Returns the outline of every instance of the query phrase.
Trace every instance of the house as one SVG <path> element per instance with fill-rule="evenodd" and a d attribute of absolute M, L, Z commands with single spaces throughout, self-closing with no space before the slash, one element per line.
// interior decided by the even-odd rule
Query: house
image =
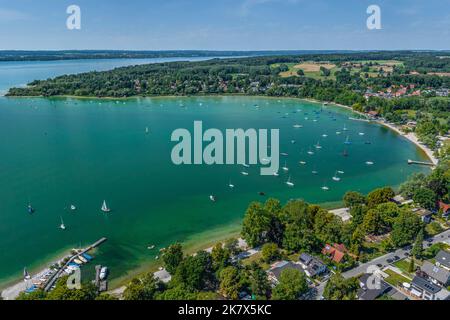
<path fill-rule="evenodd" d="M 450 204 L 447 204 L 441 201 L 440 200 L 438 204 L 439 206 L 439 210 L 443 211 L 442 212 L 443 217 L 448 217 L 450 213 Z"/>
<path fill-rule="evenodd" d="M 433 264 L 427 261 L 425 261 L 421 268 L 421 271 L 426 274 L 429 280 L 434 284 L 445 287 L 450 283 L 450 271 L 446 270 L 446 269 Z"/>
<path fill-rule="evenodd" d="M 299 258 L 299 262 L 307 276 L 312 277 L 323 274 L 327 271 L 327 266 L 320 260 L 306 253 L 302 253 Z"/>
<path fill-rule="evenodd" d="M 441 287 L 430 282 L 424 278 L 419 276 L 415 276 L 411 283 L 409 290 L 411 295 L 421 299 L 428 300 L 449 300 L 449 292 L 445 289 L 441 288 Z"/>
<path fill-rule="evenodd" d="M 282 272 L 287 269 L 296 269 L 302 272 L 303 272 L 303 269 L 301 265 L 288 261 L 281 261 L 272 265 L 270 269 L 267 271 L 269 280 L 275 285 L 279 283 L 280 277 Z"/>
<path fill-rule="evenodd" d="M 379 115 L 380 114 L 376 111 L 370 111 L 369 110 L 368 115 L 374 118 L 377 118 Z"/>
<path fill-rule="evenodd" d="M 415 212 L 421 219 L 421 221 L 427 224 L 431 222 L 432 218 L 432 212 L 426 209 L 420 208 L 416 209 L 414 209 L 413 212 Z"/>
<path fill-rule="evenodd" d="M 397 195 L 393 198 L 392 199 L 393 202 L 399 205 L 405 205 L 413 203 L 413 200 L 411 199 L 405 199 L 401 194 Z"/>
<path fill-rule="evenodd" d="M 357 293 L 357 298 L 360 300 L 374 300 L 390 290 L 390 286 L 380 278 L 377 279 L 373 277 L 375 275 L 369 274 L 364 274 L 359 278 L 359 282 L 360 288 Z M 373 280 L 380 280 L 375 283 L 374 284 Z"/>
<path fill-rule="evenodd" d="M 335 244 L 332 246 L 328 244 L 326 244 L 324 248 L 322 250 L 322 254 L 327 256 L 335 262 L 340 263 L 348 251 L 345 246 L 346 245 L 340 244 Z"/>
<path fill-rule="evenodd" d="M 439 251 L 435 258 L 436 262 L 436 265 L 450 271 L 450 253 L 446 251 L 442 250 L 440 251 Z"/>

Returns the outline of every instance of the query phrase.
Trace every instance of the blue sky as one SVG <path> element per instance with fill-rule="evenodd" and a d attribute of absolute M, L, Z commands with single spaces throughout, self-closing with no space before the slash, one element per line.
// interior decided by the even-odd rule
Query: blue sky
<path fill-rule="evenodd" d="M 298 50 L 351 49 L 450 49 L 450 0 L 231 0 L 36 0 L 0 0 L 0 49 L 123 49 L 146 50 L 200 49 L 217 50 L 271 50 L 294 49 Z M 82 30 L 67 30 L 66 25 L 66 8 L 73 4 L 80 6 L 82 14 Z M 369 31 L 366 26 L 367 8 L 372 3 L 381 7 L 382 29 Z"/>

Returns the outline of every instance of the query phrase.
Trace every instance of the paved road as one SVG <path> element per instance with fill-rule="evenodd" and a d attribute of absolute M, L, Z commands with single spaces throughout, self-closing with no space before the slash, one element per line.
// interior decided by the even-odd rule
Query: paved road
<path fill-rule="evenodd" d="M 355 268 L 345 272 L 342 274 L 345 278 L 349 278 L 357 276 L 361 274 L 366 273 L 368 267 L 380 264 L 384 267 L 390 264 L 387 260 L 392 259 L 395 255 L 401 258 L 405 258 L 405 253 L 409 253 L 410 248 L 406 247 L 406 248 L 397 249 L 396 251 L 392 252 L 380 257 L 374 259 L 366 263 L 362 264 Z M 430 245 L 435 243 L 444 242 L 450 245 L 450 229 L 424 241 L 424 246 L 425 248 Z"/>

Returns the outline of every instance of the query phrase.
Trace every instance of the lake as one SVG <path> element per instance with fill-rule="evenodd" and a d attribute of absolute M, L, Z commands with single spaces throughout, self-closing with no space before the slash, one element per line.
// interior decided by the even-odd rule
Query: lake
<path fill-rule="evenodd" d="M 296 197 L 314 203 L 334 205 L 348 189 L 363 192 L 386 185 L 397 186 L 411 174 L 429 169 L 405 164 L 408 159 L 424 160 L 425 156 L 416 146 L 386 128 L 365 122 L 350 120 L 349 110 L 293 99 L 276 99 L 256 97 L 221 97 L 165 98 L 114 100 L 46 98 L 2 98 L 0 102 L 0 221 L 0 283 L 20 276 L 24 266 L 33 270 L 71 248 L 89 244 L 105 236 L 109 240 L 96 252 L 96 263 L 109 265 L 112 277 L 117 279 L 149 262 L 154 261 L 159 249 L 171 243 L 195 238 L 201 240 L 214 238 L 210 231 L 237 227 L 250 201 L 264 201 L 269 197 L 276 197 L 284 202 Z M 238 165 L 208 166 L 204 165 L 176 166 L 171 162 L 171 151 L 175 143 L 170 141 L 171 132 L 178 128 L 192 129 L 195 120 L 202 120 L 205 128 L 231 129 L 238 128 L 255 128 L 280 129 L 280 151 L 289 155 L 280 157 L 280 165 L 289 167 L 289 172 L 280 172 L 280 177 L 259 175 L 259 166 L 248 167 L 248 176 L 242 175 L 243 167 Z M 67 72 L 78 72 L 96 69 L 96 62 L 104 67 L 113 61 L 82 62 L 78 71 L 74 61 L 50 63 L 57 66 L 50 70 L 44 66 L 50 62 L 33 62 L 34 67 L 29 70 L 30 63 L 14 63 L 17 72 L 5 71 L 0 64 L 0 83 L 5 88 L 39 78 L 60 74 L 68 64 Z M 104 199 L 113 210 L 108 214 L 101 213 L 100 208 Z M 331 180 L 338 170 L 344 172 L 339 182 Z M 28 202 L 37 210 L 32 216 L 27 213 Z M 64 232 L 58 228 L 62 217 L 67 228 Z M 295 184 L 291 189 L 286 184 L 289 175 Z M 5 74 L 18 75 L 17 79 L 4 79 Z M 212 193 L 218 198 L 214 203 L 208 198 Z M 68 210 L 71 204 L 76 205 L 77 211 Z M 154 250 L 147 250 L 148 245 L 156 245 Z M 301 124 L 303 128 L 293 128 L 294 124 Z M 227 185 L 231 182 L 236 186 L 232 189 Z M 322 149 L 314 148 L 319 141 Z M 344 144 L 348 136 L 351 145 Z M 330 191 L 321 190 L 325 184 Z M 342 155 L 346 148 L 348 157 Z M 369 167 L 367 160 L 375 163 Z"/>

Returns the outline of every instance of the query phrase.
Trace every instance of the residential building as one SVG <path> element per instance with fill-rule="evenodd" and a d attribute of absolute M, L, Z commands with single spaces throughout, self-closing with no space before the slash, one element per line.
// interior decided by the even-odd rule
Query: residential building
<path fill-rule="evenodd" d="M 332 245 L 326 244 L 324 248 L 322 250 L 322 254 L 327 256 L 335 262 L 340 263 L 345 256 L 345 254 L 349 252 L 348 251 L 345 246 L 346 245 L 340 244 L 336 244 Z"/>
<path fill-rule="evenodd" d="M 436 265 L 450 271 L 450 253 L 446 251 L 442 250 L 440 251 L 439 251 L 435 258 L 436 262 Z"/>
<path fill-rule="evenodd" d="M 282 272 L 287 269 L 296 269 L 302 272 L 303 272 L 303 267 L 299 264 L 288 261 L 279 261 L 281 262 L 274 263 L 268 271 L 267 270 L 269 280 L 275 285 L 279 283 L 280 277 Z"/>
<path fill-rule="evenodd" d="M 360 300 L 374 300 L 381 296 L 390 290 L 390 286 L 385 282 L 378 276 L 370 274 L 365 274 L 359 278 L 359 282 L 360 288 L 357 293 L 357 298 Z"/>
<path fill-rule="evenodd" d="M 327 270 L 327 266 L 320 260 L 306 253 L 302 253 L 299 258 L 299 262 L 307 276 L 312 277 L 320 275 L 326 272 Z"/>
<path fill-rule="evenodd" d="M 417 298 L 425 300 L 449 300 L 449 292 L 445 289 L 444 289 L 437 285 L 430 282 L 424 278 L 419 276 L 415 276 L 411 283 L 409 290 L 411 295 Z"/>
<path fill-rule="evenodd" d="M 421 208 L 417 208 L 413 210 L 421 219 L 421 221 L 427 224 L 431 222 L 432 218 L 432 212 L 426 209 Z"/>
<path fill-rule="evenodd" d="M 439 266 L 433 264 L 428 261 L 425 261 L 421 267 L 421 271 L 426 274 L 429 280 L 434 284 L 445 287 L 450 283 L 450 271 L 446 269 Z"/>
<path fill-rule="evenodd" d="M 440 200 L 438 204 L 439 206 L 439 210 L 441 210 L 444 217 L 448 217 L 450 213 L 450 204 L 447 204 L 441 201 Z"/>

